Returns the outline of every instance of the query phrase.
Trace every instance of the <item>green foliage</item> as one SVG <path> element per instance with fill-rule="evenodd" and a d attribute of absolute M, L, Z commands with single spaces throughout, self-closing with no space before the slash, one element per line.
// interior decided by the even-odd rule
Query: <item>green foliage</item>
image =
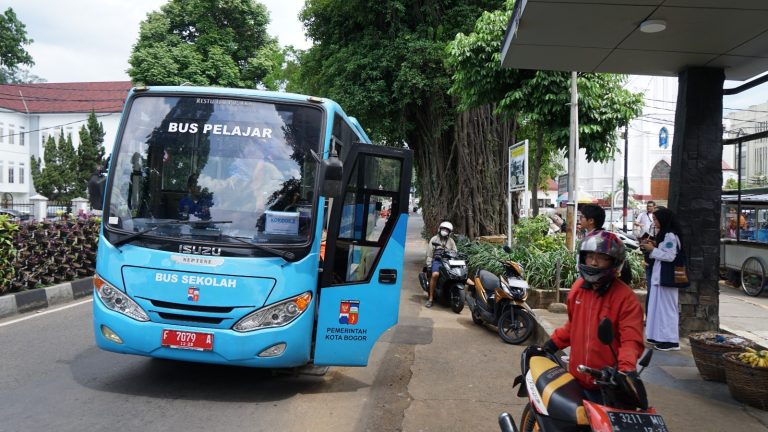
<path fill-rule="evenodd" d="M 459 34 L 449 46 L 450 55 L 448 62 L 454 70 L 451 93 L 459 97 L 463 108 L 490 103 L 497 103 L 500 111 L 519 118 L 521 124 L 530 124 L 534 131 L 543 129 L 551 142 L 560 148 L 567 148 L 569 131 L 570 105 L 570 72 L 506 70 L 500 67 L 500 46 L 514 3 L 508 0 L 504 9 L 485 13 L 477 21 L 473 30 L 469 35 Z M 641 113 L 642 96 L 623 89 L 625 77 L 620 75 L 582 73 L 578 77 L 580 147 L 586 149 L 589 161 L 605 161 L 611 159 L 616 149 L 616 129 Z"/>
<path fill-rule="evenodd" d="M 92 275 L 95 270 L 96 253 L 100 219 L 91 219 L 83 221 L 64 220 L 55 222 L 29 223 L 16 227 L 11 236 L 13 245 L 9 248 L 0 247 L 0 275 L 9 274 L 13 275 L 8 282 L 0 280 L 0 294 L 14 292 L 43 287 Z M 4 232 L 0 218 L 0 244 L 4 241 Z M 11 259 L 3 259 L 6 249 L 13 252 Z"/>
<path fill-rule="evenodd" d="M 359 0 L 307 0 L 301 14 L 301 18 L 314 45 L 302 56 L 299 78 L 303 92 L 331 97 L 345 107 L 354 107 L 354 114 L 368 130 L 373 140 L 394 144 L 406 141 L 412 146 L 418 146 L 418 140 L 410 134 L 422 134 L 432 137 L 438 136 L 452 125 L 453 117 L 453 103 L 447 92 L 450 86 L 450 75 L 445 65 L 447 44 L 457 32 L 470 30 L 469 26 L 484 10 L 501 6 L 501 1 L 462 0 L 409 2 L 390 0 L 375 2 Z"/>
<path fill-rule="evenodd" d="M 82 197 L 87 197 L 87 185 L 91 175 L 95 170 L 103 165 L 105 151 L 103 143 L 105 134 L 103 124 L 98 121 L 94 111 L 92 111 L 89 116 L 86 125 L 82 126 L 79 132 L 80 142 L 77 151 L 76 194 Z"/>
<path fill-rule="evenodd" d="M 8 291 L 15 276 L 15 270 L 13 266 L 17 251 L 14 242 L 15 234 L 18 230 L 18 226 L 10 221 L 9 215 L 0 215 L 0 296 Z"/>
<path fill-rule="evenodd" d="M 18 65 L 26 65 L 31 66 L 35 64 L 32 57 L 22 46 L 31 44 L 33 40 L 27 37 L 25 26 L 17 17 L 13 9 L 9 7 L 3 14 L 0 14 L 0 83 L 17 82 Z"/>
<path fill-rule="evenodd" d="M 512 236 L 514 245 L 526 248 L 535 248 L 541 251 L 551 251 L 559 248 L 565 244 L 558 236 L 547 236 L 550 222 L 546 216 L 540 215 L 535 217 L 521 219 L 519 223 L 513 227 L 513 231 Z"/>
<path fill-rule="evenodd" d="M 724 186 L 725 191 L 726 190 L 737 190 L 739 186 L 738 182 L 737 180 L 733 178 L 728 178 Z"/>
<path fill-rule="evenodd" d="M 575 254 L 566 249 L 563 235 L 547 235 L 548 224 L 544 216 L 525 218 L 515 227 L 513 234 L 513 244 L 510 252 L 506 253 L 500 245 L 471 241 L 464 236 L 457 239 L 457 248 L 468 255 L 467 263 L 471 275 L 482 269 L 499 274 L 504 270 L 499 261 L 510 259 L 518 262 L 524 267 L 524 275 L 531 288 L 547 290 L 555 287 L 557 263 L 561 263 L 560 269 L 560 287 L 570 287 L 578 277 Z M 641 287 L 645 274 L 642 254 L 638 251 L 627 252 L 627 260 L 625 264 L 630 266 L 632 273 L 632 287 Z"/>
<path fill-rule="evenodd" d="M 193 84 L 248 88 L 254 88 L 273 71 L 280 68 L 282 60 L 276 39 L 270 37 L 265 30 L 269 21 L 266 6 L 252 0 L 171 0 L 158 11 L 148 14 L 147 19 L 141 23 L 139 37 L 129 60 L 130 67 L 128 71 L 133 81 L 151 85 L 177 85 L 187 82 Z"/>
<path fill-rule="evenodd" d="M 483 13 L 470 33 L 457 35 L 448 46 L 449 57 L 447 62 L 453 72 L 450 93 L 458 98 L 461 109 L 495 103 L 498 114 L 516 118 L 520 127 L 516 140 L 529 139 L 529 158 L 530 162 L 529 183 L 541 189 L 548 179 L 556 177 L 562 170 L 557 161 L 561 151 L 568 149 L 570 112 L 570 73 L 549 71 L 511 70 L 501 68 L 500 54 L 501 44 L 514 4 L 514 0 L 508 0 L 500 10 Z M 643 96 L 626 91 L 623 87 L 625 76 L 585 73 L 578 76 L 579 106 L 579 145 L 586 150 L 587 160 L 604 162 L 613 158 L 617 151 L 615 130 L 641 113 Z"/>
<path fill-rule="evenodd" d="M 79 196 L 78 165 L 78 159 L 72 142 L 71 135 L 65 137 L 62 131 L 57 141 L 50 135 L 45 145 L 42 165 L 40 159 L 31 158 L 31 170 L 33 182 L 36 191 L 50 200 L 70 200 Z"/>

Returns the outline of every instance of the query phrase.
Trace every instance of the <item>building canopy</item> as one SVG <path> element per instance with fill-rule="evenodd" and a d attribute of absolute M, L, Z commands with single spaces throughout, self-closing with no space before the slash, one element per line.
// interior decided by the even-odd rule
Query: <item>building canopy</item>
<path fill-rule="evenodd" d="M 516 0 L 515 9 L 502 44 L 502 65 L 507 68 L 675 76 L 680 72 L 691 67 L 707 67 L 723 69 L 728 80 L 747 80 L 768 70 L 768 0 L 610 0 L 590 1 L 568 0 Z"/>

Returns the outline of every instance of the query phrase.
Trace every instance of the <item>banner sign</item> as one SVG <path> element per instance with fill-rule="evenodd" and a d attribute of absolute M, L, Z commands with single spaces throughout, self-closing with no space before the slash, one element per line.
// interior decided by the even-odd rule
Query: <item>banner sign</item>
<path fill-rule="evenodd" d="M 527 162 L 527 140 L 509 147 L 509 192 L 524 191 L 527 189 L 527 173 L 528 169 Z"/>

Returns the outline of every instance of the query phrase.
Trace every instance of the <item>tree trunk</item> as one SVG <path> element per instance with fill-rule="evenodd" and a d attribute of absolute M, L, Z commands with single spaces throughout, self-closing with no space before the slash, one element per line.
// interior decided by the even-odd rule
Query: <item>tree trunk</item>
<path fill-rule="evenodd" d="M 437 226 L 444 219 L 453 223 L 455 233 L 473 237 L 505 233 L 507 221 L 506 199 L 507 189 L 507 146 L 514 141 L 515 121 L 502 119 L 492 114 L 493 106 L 482 106 L 456 115 L 453 126 L 436 136 L 426 132 L 436 129 L 428 126 L 438 124 L 436 112 L 426 108 L 414 113 L 417 122 L 417 130 L 408 141 L 415 153 L 415 165 L 421 191 L 423 215 L 425 223 L 425 236 L 429 236 L 436 232 Z"/>

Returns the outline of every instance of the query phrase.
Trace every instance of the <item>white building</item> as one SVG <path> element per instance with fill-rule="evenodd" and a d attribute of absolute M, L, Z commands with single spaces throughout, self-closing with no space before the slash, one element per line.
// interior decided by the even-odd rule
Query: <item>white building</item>
<path fill-rule="evenodd" d="M 659 205 L 667 205 L 672 146 L 674 137 L 674 121 L 678 88 L 677 77 L 630 76 L 627 88 L 634 92 L 644 92 L 644 108 L 641 116 L 630 122 L 626 153 L 628 162 L 627 167 L 628 184 L 631 196 L 638 201 L 654 200 Z M 624 136 L 618 136 L 617 145 L 620 150 L 615 159 L 606 163 L 587 162 L 585 152 L 581 149 L 577 169 L 579 190 L 590 194 L 599 199 L 605 198 L 624 176 Z M 733 157 L 733 146 L 724 146 L 723 158 L 724 182 L 728 177 L 732 169 Z M 618 191 L 615 195 L 614 206 L 622 207 L 622 191 Z"/>
<path fill-rule="evenodd" d="M 9 206 L 13 202 L 24 202 L 35 193 L 31 175 L 30 157 L 43 158 L 44 143 L 51 134 L 57 137 L 63 132 L 65 136 L 71 134 L 75 149 L 79 144 L 79 129 L 84 126 L 91 111 L 95 112 L 105 131 L 104 146 L 108 155 L 111 151 L 115 138 L 124 101 L 131 86 L 129 81 L 114 82 L 50 83 L 0 85 L 0 206 Z"/>
<path fill-rule="evenodd" d="M 768 173 L 768 137 L 744 143 L 741 152 L 741 174 L 745 187 L 756 186 L 765 186 L 765 180 Z M 734 111 L 727 114 L 725 124 L 727 138 L 735 138 L 768 130 L 768 102 L 751 106 L 747 109 Z M 732 147 L 737 159 L 738 157 L 738 145 Z M 733 168 L 738 169 L 738 159 L 735 160 Z"/>

